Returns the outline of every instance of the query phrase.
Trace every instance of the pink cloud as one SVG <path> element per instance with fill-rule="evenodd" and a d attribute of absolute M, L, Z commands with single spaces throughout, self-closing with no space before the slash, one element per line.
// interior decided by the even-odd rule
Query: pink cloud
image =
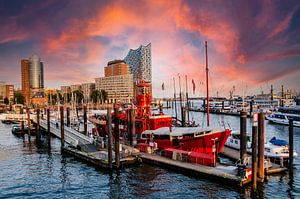
<path fill-rule="evenodd" d="M 50 36 L 43 39 L 40 46 L 44 51 L 43 59 L 55 74 L 48 74 L 48 79 L 52 81 L 61 78 L 66 81 L 71 81 L 77 83 L 89 81 L 103 73 L 103 68 L 110 59 L 123 58 L 130 48 L 136 48 L 141 44 L 152 43 L 153 82 L 158 85 L 165 81 L 172 86 L 172 77 L 180 73 L 183 77 L 185 74 L 199 82 L 203 82 L 204 74 L 204 41 L 209 40 L 209 60 L 211 75 L 220 85 L 224 84 L 224 88 L 231 88 L 225 84 L 228 82 L 246 81 L 250 84 L 256 85 L 263 81 L 269 81 L 278 76 L 276 70 L 288 75 L 288 72 L 276 68 L 267 75 L 259 70 L 251 72 L 259 65 L 269 71 L 270 67 L 263 65 L 265 61 L 273 61 L 277 59 L 286 59 L 300 55 L 298 47 L 289 46 L 282 51 L 278 50 L 290 40 L 290 35 L 284 34 L 289 28 L 292 20 L 298 9 L 283 15 L 273 1 L 264 1 L 254 17 L 252 10 L 255 6 L 249 7 L 240 4 L 236 5 L 237 13 L 231 12 L 230 7 L 226 2 L 214 7 L 197 1 L 190 4 L 186 1 L 145 1 L 133 2 L 120 0 L 115 2 L 111 2 L 93 9 L 94 13 L 86 17 L 69 19 L 62 30 L 47 33 L 48 29 L 41 30 L 41 34 L 49 34 Z M 25 40 L 29 34 L 16 28 L 16 35 L 1 37 L 3 42 Z M 192 39 L 183 34 L 192 34 Z M 58 73 L 62 69 L 71 71 Z M 196 46 L 195 42 L 200 43 L 201 46 Z M 113 50 L 119 48 L 118 54 Z M 41 5 L 41 9 L 46 8 Z M 41 27 L 45 26 L 41 23 Z M 98 41 L 102 39 L 106 41 Z"/>

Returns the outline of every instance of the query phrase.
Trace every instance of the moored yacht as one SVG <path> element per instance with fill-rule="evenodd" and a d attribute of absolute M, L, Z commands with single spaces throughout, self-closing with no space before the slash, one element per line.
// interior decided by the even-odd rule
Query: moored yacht
<path fill-rule="evenodd" d="M 289 152 L 288 143 L 284 140 L 278 139 L 274 136 L 271 140 L 265 143 L 265 148 L 264 152 L 265 156 L 271 158 L 278 159 L 282 158 L 285 159 L 289 158 Z M 240 150 L 240 132 L 238 131 L 232 131 L 229 136 L 225 144 L 225 146 L 227 146 L 234 149 Z M 252 153 L 251 141 L 251 137 L 247 135 L 247 144 L 246 148 L 248 153 Z M 297 153 L 294 149 L 293 156 L 296 157 Z"/>

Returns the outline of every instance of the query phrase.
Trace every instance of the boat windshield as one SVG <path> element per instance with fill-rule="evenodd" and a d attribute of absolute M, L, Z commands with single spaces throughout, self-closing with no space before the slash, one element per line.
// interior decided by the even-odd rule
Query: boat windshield
<path fill-rule="evenodd" d="M 293 119 L 295 121 L 300 121 L 300 116 L 295 116 L 297 115 L 291 116 L 293 115 L 288 115 L 287 118 L 289 119 Z"/>

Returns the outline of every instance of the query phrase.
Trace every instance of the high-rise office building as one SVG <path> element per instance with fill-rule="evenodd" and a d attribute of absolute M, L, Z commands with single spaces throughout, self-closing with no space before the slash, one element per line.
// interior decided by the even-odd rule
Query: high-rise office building
<path fill-rule="evenodd" d="M 149 43 L 149 44 L 145 46 L 141 45 L 139 48 L 134 50 L 130 49 L 129 53 L 127 55 L 124 60 L 126 60 L 125 61 L 127 65 L 128 63 L 131 74 L 133 74 L 133 79 L 134 83 L 139 83 L 143 80 L 150 83 L 152 82 L 152 75 L 151 56 L 151 43 Z"/>
<path fill-rule="evenodd" d="M 108 62 L 107 66 L 104 68 L 105 76 L 106 77 L 120 75 L 124 75 L 129 74 L 129 68 L 127 64 L 126 64 L 124 60 L 116 60 Z"/>
<path fill-rule="evenodd" d="M 36 93 L 40 93 L 43 92 L 44 86 L 43 67 L 43 63 L 40 58 L 36 55 L 34 54 L 29 58 L 30 66 L 29 70 L 30 74 L 30 83 L 31 93 L 31 97 L 35 95 Z"/>
<path fill-rule="evenodd" d="M 22 59 L 21 62 L 21 71 L 22 87 L 22 93 L 25 99 L 25 104 L 29 104 L 30 102 L 30 72 L 29 67 L 30 69 L 30 64 L 29 60 L 25 59 Z"/>
<path fill-rule="evenodd" d="M 39 101 L 44 100 L 42 103 L 44 103 L 45 99 L 44 94 L 44 78 L 43 67 L 43 63 L 40 58 L 36 55 L 34 54 L 28 59 L 22 59 L 21 62 L 21 70 L 22 88 L 22 92 L 25 98 L 25 102 L 26 104 L 30 104 L 31 102 L 31 98 L 39 98 Z"/>

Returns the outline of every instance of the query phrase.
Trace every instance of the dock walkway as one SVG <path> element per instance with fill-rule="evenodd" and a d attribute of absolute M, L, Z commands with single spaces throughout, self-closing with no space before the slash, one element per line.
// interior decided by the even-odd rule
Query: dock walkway
<path fill-rule="evenodd" d="M 65 125 L 64 128 L 64 136 L 65 142 L 75 147 L 78 145 L 85 144 L 90 144 L 94 141 L 91 138 L 69 127 Z M 61 138 L 60 124 L 56 125 L 54 122 L 50 121 L 50 132 L 54 135 L 59 138 Z M 47 129 L 47 121 L 42 119 L 40 119 L 40 126 L 45 129 Z M 36 117 L 32 117 L 33 120 L 36 124 Z"/>
<path fill-rule="evenodd" d="M 141 153 L 139 153 L 139 157 L 142 158 L 143 162 L 159 165 L 161 165 L 178 170 L 186 172 L 193 174 L 193 176 L 204 176 L 217 179 L 218 180 L 220 180 L 224 182 L 229 182 L 233 184 L 237 185 L 241 187 L 249 183 L 251 181 L 238 176 L 237 177 L 237 172 L 236 167 L 232 166 L 228 166 L 217 164 L 217 166 L 215 167 L 211 167 L 202 165 L 183 162 L 174 160 L 157 155 L 153 154 Z"/>

